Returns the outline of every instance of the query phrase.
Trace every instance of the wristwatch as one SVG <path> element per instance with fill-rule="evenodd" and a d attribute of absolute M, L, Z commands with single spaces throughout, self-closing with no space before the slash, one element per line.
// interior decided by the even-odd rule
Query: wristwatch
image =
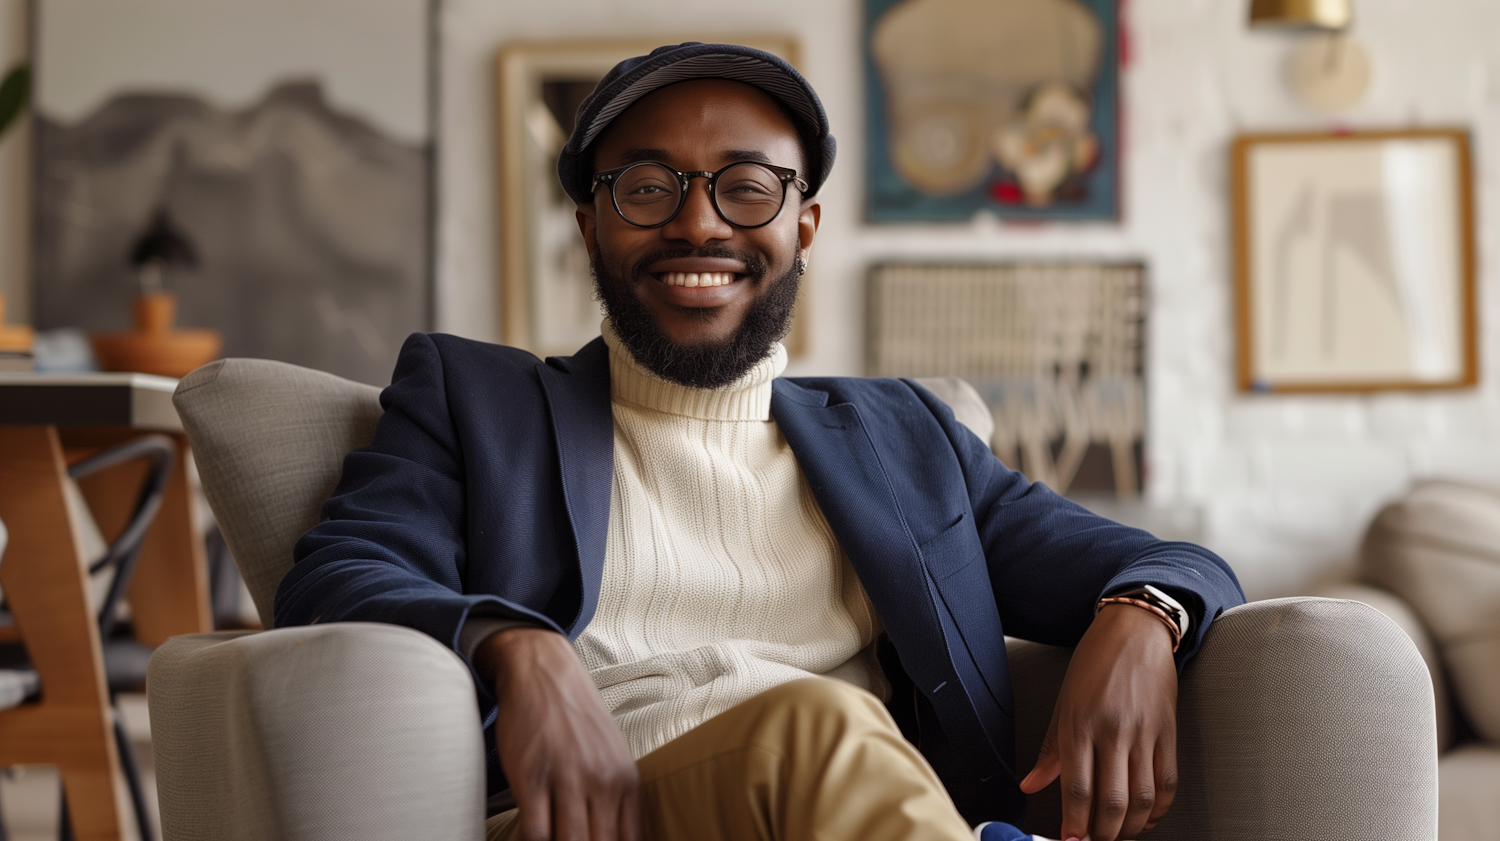
<path fill-rule="evenodd" d="M 1158 588 L 1151 585 L 1145 585 L 1116 592 L 1102 598 L 1096 606 L 1095 613 L 1107 604 L 1127 604 L 1147 610 L 1161 618 L 1173 634 L 1173 651 L 1176 651 L 1182 639 L 1186 638 L 1190 625 L 1190 616 L 1187 610 L 1176 600 Z"/>

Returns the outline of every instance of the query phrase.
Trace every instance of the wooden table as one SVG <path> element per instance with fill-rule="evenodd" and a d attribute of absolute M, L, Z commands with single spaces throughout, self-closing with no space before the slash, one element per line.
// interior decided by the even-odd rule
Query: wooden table
<path fill-rule="evenodd" d="M 16 625 L 0 629 L 0 639 L 22 639 L 41 680 L 42 700 L 0 713 L 0 764 L 57 764 L 66 788 L 74 833 L 78 839 L 119 839 L 129 806 L 115 745 L 97 621 L 88 606 L 78 527 L 64 499 L 66 466 L 145 432 L 163 432 L 176 440 L 178 453 L 156 521 L 146 536 L 128 594 L 134 630 L 142 643 L 155 646 L 172 635 L 212 631 L 204 551 L 189 489 L 186 439 L 170 399 L 176 380 L 140 374 L 97 374 L 58 376 L 0 375 L 0 516 L 10 533 L 0 579 Z M 78 482 L 103 534 L 117 534 L 131 513 L 146 465 L 123 465 Z"/>

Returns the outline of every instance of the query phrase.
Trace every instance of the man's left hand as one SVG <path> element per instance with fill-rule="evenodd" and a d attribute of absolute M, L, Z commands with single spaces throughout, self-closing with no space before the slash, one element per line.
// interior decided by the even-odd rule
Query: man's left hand
<path fill-rule="evenodd" d="M 1074 652 L 1036 766 L 1019 785 L 1024 793 L 1036 793 L 1061 776 L 1062 838 L 1107 841 L 1132 838 L 1155 825 L 1170 807 L 1177 784 L 1175 728 L 1177 674 L 1171 648 L 1171 633 L 1154 614 L 1130 605 L 1110 604 L 1100 610 Z"/>

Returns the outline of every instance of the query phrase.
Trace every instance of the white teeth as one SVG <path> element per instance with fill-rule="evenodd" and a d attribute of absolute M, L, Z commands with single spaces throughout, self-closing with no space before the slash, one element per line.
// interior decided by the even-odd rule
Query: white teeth
<path fill-rule="evenodd" d="M 668 272 L 661 275 L 661 281 L 672 286 L 695 287 L 713 287 L 727 285 L 734 281 L 735 275 L 727 272 L 709 273 Z"/>

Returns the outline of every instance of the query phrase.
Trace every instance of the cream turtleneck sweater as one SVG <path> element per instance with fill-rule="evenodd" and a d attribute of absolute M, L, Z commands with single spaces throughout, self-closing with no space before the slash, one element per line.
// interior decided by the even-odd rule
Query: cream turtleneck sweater
<path fill-rule="evenodd" d="M 573 645 L 637 758 L 756 694 L 783 683 L 812 675 L 838 677 L 882 696 L 888 691 L 873 652 L 880 625 L 863 589 L 832 534 L 789 447 L 770 414 L 771 382 L 787 365 L 782 346 L 732 385 L 708 391 L 665 382 L 636 363 L 606 323 L 603 334 L 609 349 L 614 430 L 614 477 L 602 587 L 596 615 Z"/>

